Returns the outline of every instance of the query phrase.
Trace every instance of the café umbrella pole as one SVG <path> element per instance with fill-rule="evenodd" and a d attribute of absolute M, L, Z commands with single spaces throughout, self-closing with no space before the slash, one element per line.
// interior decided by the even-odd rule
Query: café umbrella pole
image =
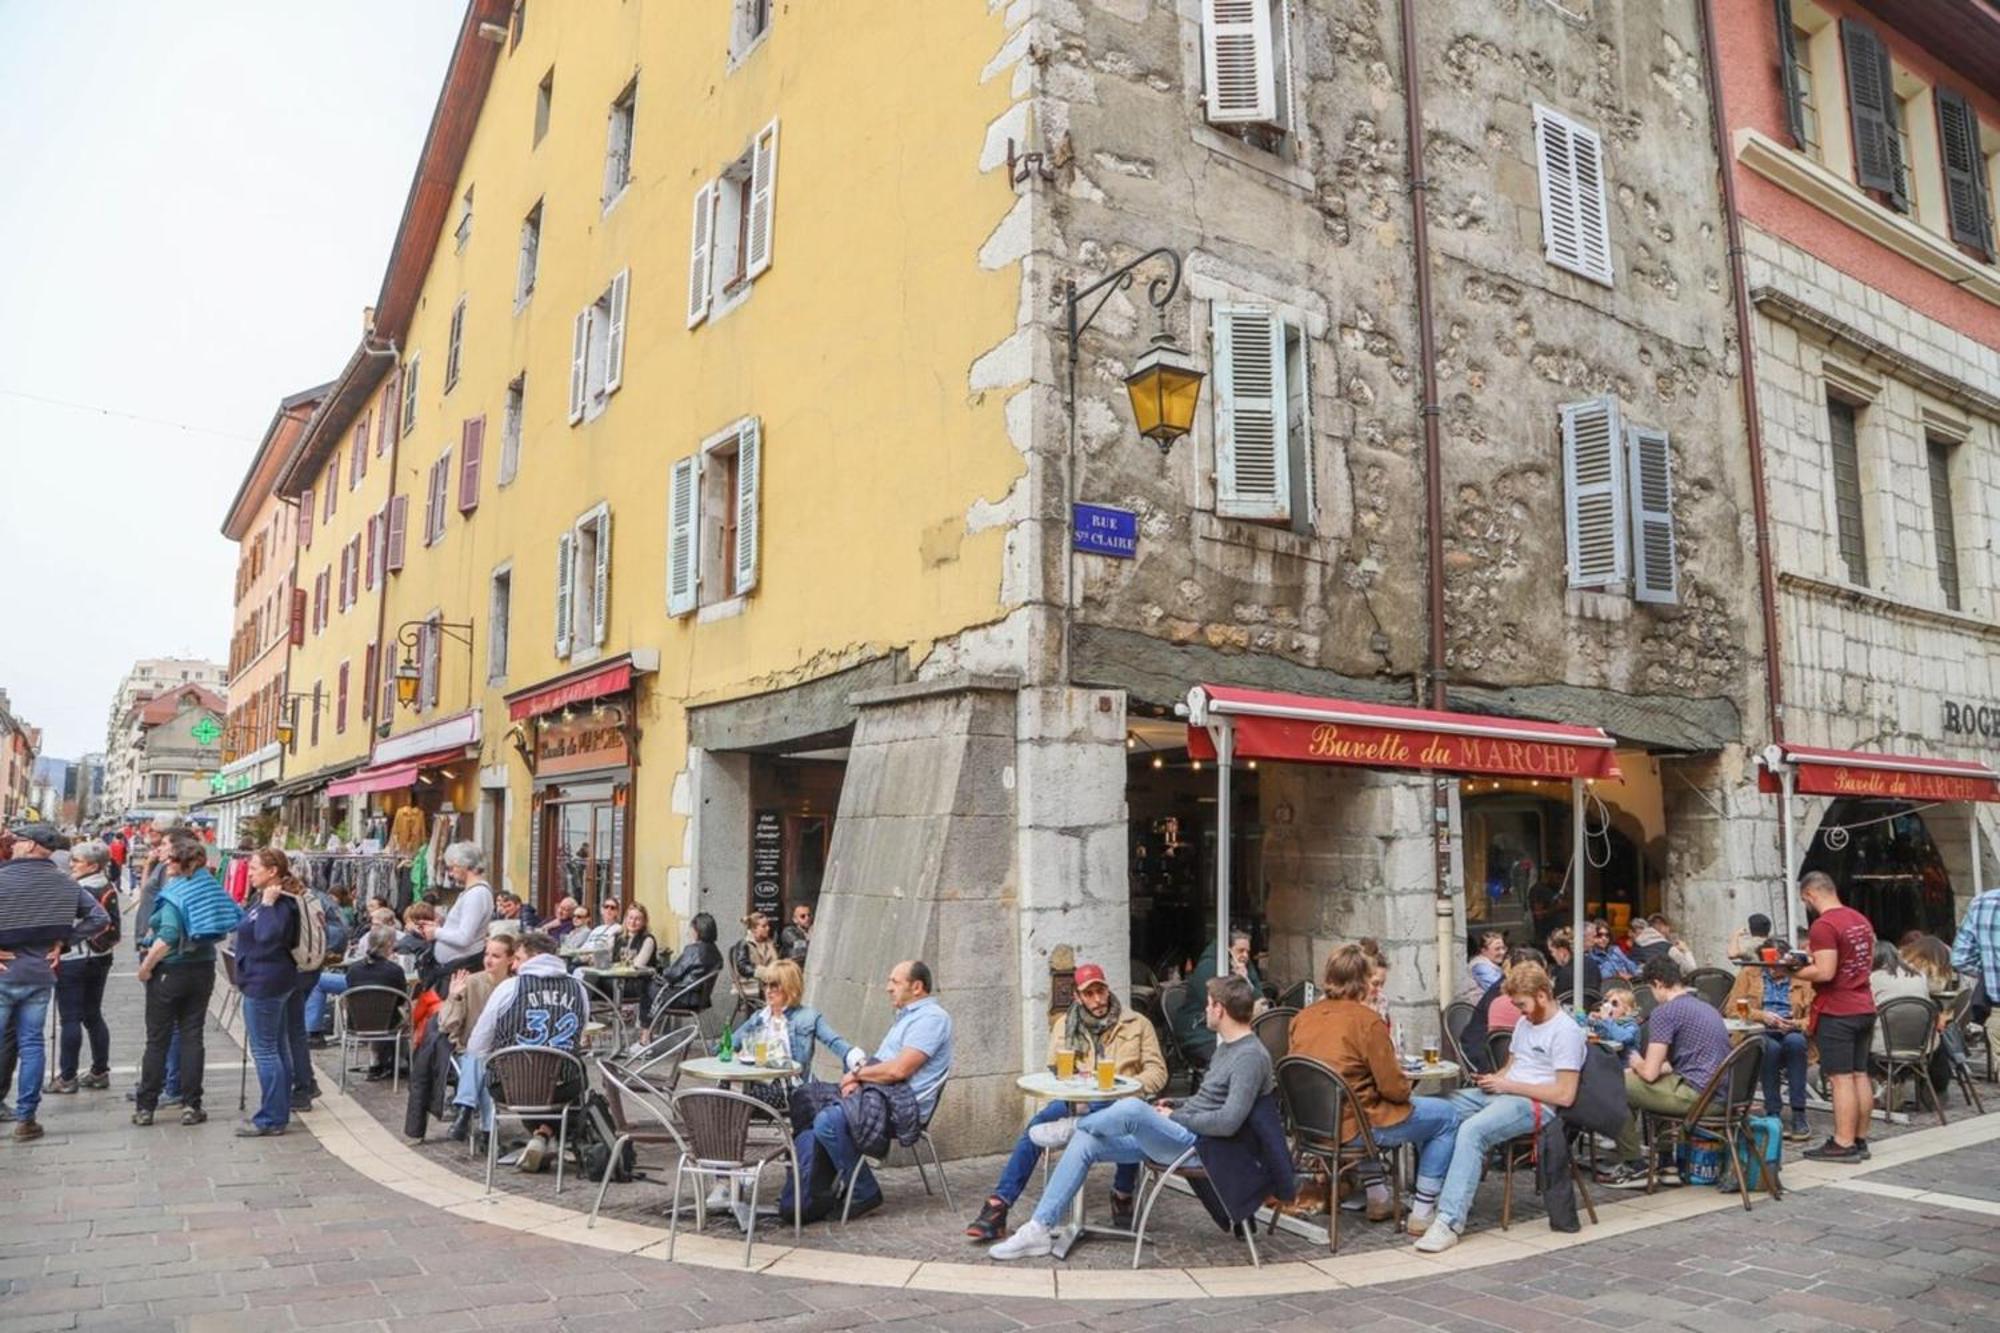
<path fill-rule="evenodd" d="M 1586 867 L 1584 820 L 1585 779 L 1572 778 L 1572 886 L 1573 916 L 1571 945 L 1572 959 L 1572 1007 L 1580 1006 L 1583 1000 L 1584 980 L 1585 871 Z"/>
<path fill-rule="evenodd" d="M 1233 726 L 1226 720 L 1214 728 L 1214 739 L 1217 753 L 1218 841 L 1216 860 L 1217 950 L 1215 975 L 1219 978 L 1230 975 L 1229 954 L 1230 892 L 1231 874 L 1232 776 L 1234 748 Z"/>

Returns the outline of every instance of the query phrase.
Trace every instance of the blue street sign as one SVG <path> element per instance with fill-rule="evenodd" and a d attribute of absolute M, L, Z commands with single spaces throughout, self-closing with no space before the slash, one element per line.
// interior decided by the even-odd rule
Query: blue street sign
<path fill-rule="evenodd" d="M 1072 546 L 1075 551 L 1124 559 L 1134 558 L 1137 552 L 1138 530 L 1137 517 L 1134 512 L 1110 507 L 1077 502 L 1073 508 Z"/>

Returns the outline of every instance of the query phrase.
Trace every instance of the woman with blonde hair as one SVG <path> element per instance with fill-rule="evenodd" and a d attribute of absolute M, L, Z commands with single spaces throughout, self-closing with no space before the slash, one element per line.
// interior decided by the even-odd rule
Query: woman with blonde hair
<path fill-rule="evenodd" d="M 738 1051 L 755 1051 L 754 1043 L 762 1038 L 767 1044 L 766 1060 L 789 1059 L 802 1079 L 809 1074 L 817 1047 L 823 1044 L 845 1068 L 859 1050 L 846 1041 L 817 1009 L 803 1003 L 803 972 L 795 961 L 783 959 L 759 967 L 755 975 L 765 1001 L 736 1031 L 734 1039 Z M 775 1099 L 773 1104 L 783 1106 L 787 1090 L 768 1083 L 749 1086 L 752 1095 L 761 1095 L 760 1089 L 768 1089 Z"/>

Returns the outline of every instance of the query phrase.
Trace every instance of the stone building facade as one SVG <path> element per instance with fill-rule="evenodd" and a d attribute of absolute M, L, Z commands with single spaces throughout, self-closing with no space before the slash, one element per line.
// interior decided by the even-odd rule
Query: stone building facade
<path fill-rule="evenodd" d="M 140 770 L 142 725 L 140 716 L 145 705 L 162 692 L 184 685 L 200 685 L 219 690 L 229 680 L 226 664 L 193 659 L 138 659 L 119 685 L 109 709 L 104 764 L 103 813 L 114 817 L 142 807 Z"/>

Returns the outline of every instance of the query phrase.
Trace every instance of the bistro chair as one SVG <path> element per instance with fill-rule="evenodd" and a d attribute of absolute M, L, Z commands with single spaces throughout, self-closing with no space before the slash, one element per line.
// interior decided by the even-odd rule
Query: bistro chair
<path fill-rule="evenodd" d="M 1657 1004 L 1657 998 L 1650 984 L 1638 983 L 1630 987 L 1635 1012 L 1642 1020 L 1649 1017 Z"/>
<path fill-rule="evenodd" d="M 1640 1121 L 1653 1150 L 1648 1153 L 1648 1194 L 1657 1188 L 1659 1149 L 1671 1145 L 1691 1145 L 1697 1138 L 1721 1142 L 1747 1212 L 1752 1208 L 1741 1154 L 1755 1143 L 1747 1128 L 1760 1092 L 1760 1074 L 1765 1042 L 1751 1039 L 1738 1044 L 1711 1077 L 1691 1108 L 1682 1116 L 1640 1110 Z M 1761 1168 L 1765 1189 L 1775 1200 L 1783 1198 L 1777 1163 L 1763 1163 Z"/>
<path fill-rule="evenodd" d="M 621 1005 L 614 992 L 584 977 L 579 977 L 579 982 L 586 994 L 589 1005 L 588 1021 L 603 1025 L 599 1032 L 582 1034 L 580 1044 L 584 1049 L 597 1049 L 608 1053 L 615 1058 L 623 1054 L 625 1046 L 625 1025 Z"/>
<path fill-rule="evenodd" d="M 1502 1197 L 1501 1230 L 1510 1229 L 1515 1174 L 1524 1165 L 1533 1166 L 1539 1149 L 1537 1133 L 1529 1132 L 1494 1146 L 1483 1166 L 1498 1165 L 1502 1172 Z M 1578 1148 L 1591 1140 L 1589 1134 L 1576 1134 L 1571 1146 L 1569 1170 L 1572 1183 L 1592 1224 L 1599 1222 L 1587 1185 L 1588 1173 L 1582 1169 Z"/>
<path fill-rule="evenodd" d="M 1454 1046 L 1458 1044 L 1465 1030 L 1476 1010 L 1476 1005 L 1463 1001 L 1455 1001 L 1445 1006 L 1442 1012 L 1442 1032 L 1451 1038 Z"/>
<path fill-rule="evenodd" d="M 696 1038 L 706 1051 L 708 1038 L 701 1030 L 702 1015 L 712 1009 L 712 990 L 722 971 L 718 968 L 696 977 L 671 991 L 663 992 L 654 1003 L 648 1029 L 657 1032 L 664 1028 L 669 1030 L 684 1026 L 696 1033 Z"/>
<path fill-rule="evenodd" d="M 624 1057 L 621 1068 L 634 1080 L 657 1093 L 669 1096 L 675 1091 L 682 1063 L 700 1035 L 693 1026 L 679 1026 L 636 1047 Z"/>
<path fill-rule="evenodd" d="M 1326 1170 L 1329 1181 L 1329 1254 L 1337 1252 L 1340 1226 L 1339 1183 L 1343 1177 L 1353 1177 L 1359 1185 L 1373 1167 L 1387 1176 L 1391 1188 L 1392 1220 L 1399 1231 L 1404 1223 L 1401 1190 L 1401 1173 L 1397 1168 L 1397 1149 L 1380 1149 L 1374 1142 L 1370 1125 L 1348 1085 L 1333 1068 L 1307 1056 L 1285 1056 L 1276 1065 L 1277 1087 L 1296 1163 L 1317 1162 Z M 1338 1135 L 1345 1107 L 1354 1109 L 1359 1127 L 1358 1142 L 1346 1143 Z M 1274 1232 L 1278 1218 L 1274 1210 L 1270 1225 Z"/>
<path fill-rule="evenodd" d="M 1700 967 L 1687 974 L 1684 984 L 1698 994 L 1702 1000 L 1721 1012 L 1737 980 L 1730 972 L 1714 967 Z"/>
<path fill-rule="evenodd" d="M 676 1093 L 672 1107 L 685 1129 L 685 1140 L 675 1165 L 667 1258 L 673 1258 L 681 1210 L 682 1179 L 691 1177 L 697 1200 L 701 1200 L 704 1180 L 727 1181 L 738 1188 L 746 1181 L 751 1185 L 743 1267 L 751 1267 L 763 1168 L 781 1160 L 792 1176 L 795 1242 L 801 1231 L 806 1184 L 793 1140 L 782 1132 L 783 1124 L 775 1109 L 742 1093 L 720 1088 L 698 1087 Z M 754 1145 L 751 1141 L 752 1127 L 776 1124 L 781 1132 Z M 768 1150 L 752 1156 L 753 1147 Z"/>
<path fill-rule="evenodd" d="M 1969 998 L 1965 1001 L 1967 1016 L 1961 1027 L 1969 1065 L 1973 1048 L 1977 1047 L 1985 1052 L 1985 1081 L 1992 1083 L 1997 1082 L 1993 1047 L 1984 1025 L 1970 1020 L 1969 1012 L 1972 1005 L 1978 1002 L 1985 990 L 1981 973 L 1960 971 L 1957 974 L 1957 990 Z"/>
<path fill-rule="evenodd" d="M 390 1044 L 392 1094 L 396 1088 L 400 1070 L 408 1057 L 410 1042 L 409 1015 L 411 1000 L 407 991 L 387 986 L 360 986 L 351 988 L 335 997 L 337 1010 L 342 1016 L 340 1034 L 339 1087 L 345 1091 L 351 1055 L 361 1047 L 381 1042 Z"/>
<path fill-rule="evenodd" d="M 1147 1229 L 1154 1209 L 1171 1179 L 1177 1176 L 1190 1184 L 1197 1195 L 1219 1222 L 1226 1216 L 1229 1230 L 1247 1243 L 1254 1267 L 1262 1267 L 1256 1240 L 1256 1220 L 1254 1208 L 1250 1216 L 1238 1217 L 1224 1213 L 1220 1195 L 1199 1155 L 1203 1143 L 1210 1141 L 1204 1136 L 1186 1149 L 1171 1163 L 1163 1165 L 1141 1155 L 1141 1174 L 1136 1197 L 1138 1207 L 1133 1234 L 1134 1246 L 1132 1267 L 1136 1270 L 1141 1264 Z"/>
<path fill-rule="evenodd" d="M 1914 1101 L 1929 1097 L 1941 1125 L 1948 1123 L 1941 1098 L 1929 1078 L 1929 1065 L 1939 1040 L 1939 1005 L 1928 997 L 1904 996 L 1887 1000 L 1878 1006 L 1876 1022 L 1883 1044 L 1882 1053 L 1870 1055 L 1870 1068 L 1883 1080 L 1878 1100 L 1884 1113 L 1895 1110 L 1901 1080 L 1908 1076 L 1915 1086 Z"/>
<path fill-rule="evenodd" d="M 1159 1032 L 1169 1068 L 1183 1070 L 1188 1074 L 1190 1091 L 1198 1087 L 1203 1066 L 1182 1044 L 1174 1019 L 1176 1013 L 1186 1001 L 1189 985 L 1183 980 L 1175 980 L 1162 985 L 1157 993 L 1160 1013 Z"/>
<path fill-rule="evenodd" d="M 1291 1023 L 1299 1012 L 1296 1008 L 1274 1007 L 1253 1018 L 1252 1031 L 1265 1047 L 1274 1066 L 1286 1057 L 1289 1051 L 1289 1031 Z"/>
<path fill-rule="evenodd" d="M 1557 995 L 1557 1001 L 1560 1007 L 1568 1010 L 1580 1007 L 1587 1012 L 1595 1010 L 1602 1002 L 1602 995 L 1598 991 L 1586 988 L 1579 994 L 1572 990 L 1565 990 Z"/>
<path fill-rule="evenodd" d="M 1941 1040 L 1947 1049 L 1953 1077 L 1967 1101 L 1979 1114 L 1983 1114 L 1983 1104 L 1971 1073 L 1968 1036 L 1976 1027 L 1982 1040 L 1985 1035 L 1983 1027 L 1969 1022 L 1969 1012 L 1978 995 L 1975 987 L 1962 983 L 1952 994 L 1944 1030 Z"/>
<path fill-rule="evenodd" d="M 1496 1073 L 1505 1067 L 1511 1055 L 1511 1030 L 1490 1030 L 1486 1040 L 1486 1045 L 1490 1071 Z"/>
<path fill-rule="evenodd" d="M 911 1147 L 911 1154 L 914 1159 L 927 1196 L 933 1192 L 923 1153 L 928 1152 L 949 1211 L 955 1213 L 956 1209 L 942 1162 L 929 1129 L 951 1079 L 947 1076 L 936 1091 L 931 1109 L 925 1116 L 916 1141 Z M 897 1145 L 892 1139 L 888 1150 L 878 1159 L 858 1154 L 854 1165 L 841 1185 L 843 1200 L 841 1223 L 847 1225 L 853 1199 L 853 1188 L 863 1167 L 869 1166 L 879 1170 L 885 1166 L 889 1155 Z M 1044 1168 L 1051 1155 L 1044 1153 Z"/>
<path fill-rule="evenodd" d="M 689 1145 L 674 1123 L 671 1104 L 627 1068 L 607 1059 L 596 1060 L 600 1084 L 615 1134 L 607 1164 L 587 1225 L 593 1228 L 618 1162 L 628 1144 L 637 1152 L 650 1147 L 670 1150 L 677 1161 L 689 1152 Z M 697 1230 L 705 1223 L 705 1197 L 696 1193 Z"/>
<path fill-rule="evenodd" d="M 1296 1010 L 1303 1007 L 1307 1002 L 1307 989 L 1310 983 L 1303 980 L 1292 984 L 1279 994 L 1275 1007 L 1286 1008 Z"/>
<path fill-rule="evenodd" d="M 1458 1082 L 1461 1087 L 1469 1082 L 1476 1071 L 1465 1050 L 1462 1042 L 1463 1026 L 1455 1028 L 1451 1025 L 1448 1009 L 1446 1022 L 1442 1025 L 1441 1036 L 1442 1047 L 1445 1057 L 1457 1065 L 1459 1070 Z"/>
<path fill-rule="evenodd" d="M 522 1122 L 553 1120 L 557 1121 L 556 1194 L 560 1194 L 568 1150 L 567 1129 L 572 1116 L 581 1121 L 588 1089 L 588 1075 L 580 1058 L 569 1052 L 552 1046 L 511 1046 L 495 1052 L 488 1058 L 484 1074 L 496 1124 L 487 1135 L 486 1193 L 491 1194 L 499 1149 L 498 1120 L 503 1117 Z"/>

